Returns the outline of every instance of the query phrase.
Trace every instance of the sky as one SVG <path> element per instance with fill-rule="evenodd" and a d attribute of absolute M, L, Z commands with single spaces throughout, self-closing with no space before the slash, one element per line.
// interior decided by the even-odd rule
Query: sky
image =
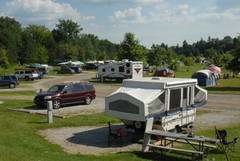
<path fill-rule="evenodd" d="M 124 40 L 124 35 L 129 32 L 133 33 L 140 44 L 148 48 L 149 48 L 154 44 L 159 44 L 163 43 L 172 46 L 179 45 L 180 47 L 185 39 L 190 44 L 191 44 L 200 40 L 201 39 L 207 40 L 209 36 L 212 38 L 217 38 L 222 39 L 226 36 L 234 37 L 239 36 L 240 30 L 240 0 L 0 0 L 0 16 L 14 18 L 24 27 L 30 24 L 39 25 L 43 25 L 50 29 L 50 30 L 55 29 L 59 19 L 70 19 L 73 21 L 78 23 L 83 29 L 82 33 L 92 34 L 96 35 L 100 39 L 106 39 L 114 43 L 120 43 Z"/>

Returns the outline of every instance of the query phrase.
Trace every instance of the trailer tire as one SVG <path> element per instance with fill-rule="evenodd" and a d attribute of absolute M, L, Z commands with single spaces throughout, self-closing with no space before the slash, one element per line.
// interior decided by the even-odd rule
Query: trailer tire
<path fill-rule="evenodd" d="M 135 121 L 133 127 L 134 125 L 135 130 L 140 131 L 145 129 L 145 123 L 140 121 Z"/>

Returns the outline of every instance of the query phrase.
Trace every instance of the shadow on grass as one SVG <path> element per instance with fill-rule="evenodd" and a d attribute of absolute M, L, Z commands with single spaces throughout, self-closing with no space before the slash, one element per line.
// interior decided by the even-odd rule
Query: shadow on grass
<path fill-rule="evenodd" d="M 108 149 L 111 148 L 118 148 L 120 149 L 136 143 L 136 144 L 140 144 L 139 141 L 140 140 L 143 138 L 143 134 L 129 133 L 125 127 L 124 125 L 111 125 L 112 130 L 115 131 L 112 129 L 121 129 L 121 130 L 124 134 L 122 144 L 120 140 L 121 139 L 111 139 L 110 146 L 108 146 L 108 130 L 109 130 L 108 126 L 104 127 L 99 127 L 97 128 L 95 127 L 87 129 L 84 131 L 76 133 L 74 133 L 72 137 L 65 139 L 68 141 L 75 144 L 79 144 L 82 145 L 95 147 Z"/>

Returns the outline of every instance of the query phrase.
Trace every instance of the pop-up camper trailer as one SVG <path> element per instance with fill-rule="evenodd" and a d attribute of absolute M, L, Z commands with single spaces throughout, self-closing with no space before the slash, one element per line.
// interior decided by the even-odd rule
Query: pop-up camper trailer
<path fill-rule="evenodd" d="M 155 128 L 167 131 L 193 123 L 196 115 L 196 107 L 206 104 L 207 98 L 207 91 L 199 87 L 196 79 L 170 78 L 152 78 L 129 79 L 124 80 L 122 86 L 116 91 L 110 95 L 105 99 L 105 114 L 121 119 L 126 126 L 132 126 L 136 129 L 140 129 L 145 127 L 146 120 L 152 117 L 154 118 L 154 124 Z"/>
<path fill-rule="evenodd" d="M 106 79 L 115 79 L 120 82 L 124 79 L 135 78 L 142 78 L 143 76 L 143 62 L 137 61 L 132 61 L 124 60 L 120 62 L 112 62 L 98 66 L 98 78 L 99 78 L 103 81 Z"/>

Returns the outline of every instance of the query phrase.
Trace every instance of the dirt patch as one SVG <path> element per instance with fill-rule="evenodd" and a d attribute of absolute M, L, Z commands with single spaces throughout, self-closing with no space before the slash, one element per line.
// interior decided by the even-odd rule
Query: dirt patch
<path fill-rule="evenodd" d="M 54 144 L 60 145 L 64 150 L 65 152 L 73 154 L 97 155 L 109 154 L 123 152 L 140 151 L 142 146 L 142 143 L 135 134 L 127 132 L 127 131 L 124 126 L 119 125 L 115 125 L 111 127 L 114 129 L 118 128 L 122 128 L 122 130 L 124 133 L 123 142 L 122 147 L 120 140 L 112 140 L 110 146 L 108 146 L 108 127 L 104 126 L 92 127 L 72 127 L 64 128 L 50 129 L 38 132 L 41 134 L 41 135 Z"/>

